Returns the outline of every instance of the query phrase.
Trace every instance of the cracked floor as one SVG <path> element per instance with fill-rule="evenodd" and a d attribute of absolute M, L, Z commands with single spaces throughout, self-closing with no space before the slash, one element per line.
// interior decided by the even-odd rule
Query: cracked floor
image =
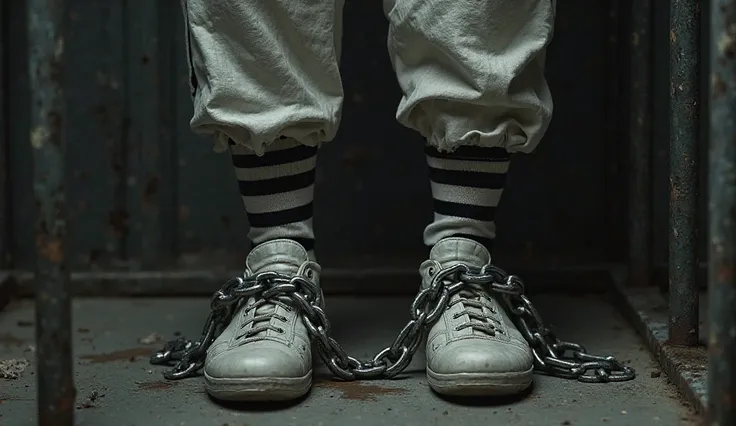
<path fill-rule="evenodd" d="M 537 375 L 533 390 L 519 398 L 496 400 L 450 400 L 439 397 L 428 389 L 423 371 L 423 354 L 419 352 L 405 374 L 395 380 L 346 383 L 331 380 L 325 366 L 319 365 L 313 390 L 306 398 L 291 404 L 219 405 L 206 396 L 200 377 L 170 383 L 161 377 L 162 367 L 149 366 L 147 356 L 162 344 L 159 340 L 179 333 L 197 337 L 207 313 L 208 300 L 195 298 L 163 299 L 77 299 L 74 303 L 75 374 L 77 390 L 77 425 L 104 426 L 257 426 L 270 424 L 327 426 L 348 424 L 365 426 L 380 425 L 417 426 L 453 424 L 574 425 L 695 425 L 698 419 L 659 369 L 642 342 L 604 295 L 538 295 L 532 297 L 543 316 L 554 325 L 561 338 L 582 343 L 592 352 L 615 355 L 637 369 L 638 376 L 634 381 L 615 384 L 588 384 Z M 17 301 L 0 313 L 0 360 L 25 359 L 30 362 L 17 379 L 0 379 L 0 426 L 35 426 L 34 314 L 32 301 Z M 336 337 L 352 355 L 367 357 L 390 342 L 407 318 L 409 298 L 367 298 L 333 297 L 328 299 L 328 310 Z"/>

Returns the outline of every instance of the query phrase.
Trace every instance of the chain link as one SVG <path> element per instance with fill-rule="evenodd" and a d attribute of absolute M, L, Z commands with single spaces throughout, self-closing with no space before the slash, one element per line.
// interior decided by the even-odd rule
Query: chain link
<path fill-rule="evenodd" d="M 237 304 L 253 296 L 268 299 L 287 297 L 298 310 L 310 336 L 317 346 L 317 353 L 333 374 L 344 380 L 392 378 L 407 368 L 424 339 L 426 333 L 445 311 L 452 296 L 471 285 L 480 285 L 496 296 L 498 301 L 505 306 L 515 324 L 531 347 L 536 371 L 544 374 L 592 383 L 628 381 L 635 377 L 634 369 L 623 364 L 611 356 L 590 355 L 582 345 L 559 340 L 524 293 L 524 284 L 520 278 L 506 273 L 492 264 L 479 269 L 459 264 L 438 271 L 428 286 L 420 291 L 411 304 L 410 319 L 391 344 L 380 351 L 372 359 L 362 360 L 350 356 L 331 335 L 331 324 L 324 310 L 324 300 L 321 290 L 312 280 L 301 276 L 288 276 L 273 272 L 266 272 L 244 278 L 235 278 L 228 281 L 211 299 L 211 310 L 199 340 L 193 341 L 180 337 L 167 343 L 162 350 L 153 355 L 150 362 L 157 365 L 173 365 L 172 369 L 163 374 L 166 379 L 175 380 L 193 376 L 203 367 L 207 349 L 231 320 Z"/>

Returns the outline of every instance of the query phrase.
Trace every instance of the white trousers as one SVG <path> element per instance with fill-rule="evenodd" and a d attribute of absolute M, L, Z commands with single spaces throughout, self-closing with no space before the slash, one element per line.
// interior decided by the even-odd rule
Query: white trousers
<path fill-rule="evenodd" d="M 512 152 L 529 152 L 535 148 L 548 126 L 552 112 L 552 100 L 544 75 L 544 52 L 553 35 L 555 0 L 384 0 L 383 8 L 389 21 L 388 52 L 403 94 L 396 115 L 400 123 L 419 132 L 429 144 L 450 152 L 461 145 L 501 146 Z M 344 95 L 339 70 L 343 0 L 182 0 L 186 25 L 194 110 L 191 126 L 196 133 L 215 136 L 217 151 L 226 149 L 229 138 L 261 155 L 270 143 L 280 137 L 294 138 L 302 144 L 314 146 L 333 139 L 339 126 Z"/>

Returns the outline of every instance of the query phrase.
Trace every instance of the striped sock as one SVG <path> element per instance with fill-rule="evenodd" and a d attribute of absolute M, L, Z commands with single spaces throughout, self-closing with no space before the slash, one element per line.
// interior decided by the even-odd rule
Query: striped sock
<path fill-rule="evenodd" d="M 510 161 L 510 154 L 503 148 L 487 148 L 471 146 L 463 146 L 451 153 L 441 152 L 433 147 L 427 147 L 425 151 L 430 173 L 430 179 L 434 208 L 434 221 L 426 227 L 424 234 L 424 243 L 431 247 L 442 239 L 449 237 L 463 237 L 471 239 L 483 245 L 490 251 L 496 233 L 494 218 L 505 184 Z"/>
<path fill-rule="evenodd" d="M 265 155 L 260 157 L 244 147 L 230 143 L 230 150 L 235 171 L 250 227 L 248 236 L 254 246 L 274 239 L 287 238 L 298 242 L 308 251 L 310 258 L 314 260 L 313 206 L 317 148 L 302 145 L 292 139 L 280 139 L 271 145 Z"/>

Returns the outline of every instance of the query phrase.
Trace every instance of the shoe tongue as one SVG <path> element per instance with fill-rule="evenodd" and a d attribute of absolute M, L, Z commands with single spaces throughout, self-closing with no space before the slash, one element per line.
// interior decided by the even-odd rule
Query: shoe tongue
<path fill-rule="evenodd" d="M 469 266 L 481 267 L 490 263 L 491 259 L 490 254 L 486 248 L 480 244 L 470 239 L 457 237 L 447 238 L 442 240 L 433 247 L 430 253 L 430 259 L 439 262 L 443 268 L 451 267 L 457 264 L 465 264 Z"/>
<path fill-rule="evenodd" d="M 491 256 L 487 249 L 482 245 L 470 239 L 458 237 L 453 237 L 442 240 L 434 246 L 430 253 L 430 259 L 439 262 L 442 268 L 446 268 L 451 267 L 457 264 L 464 264 L 469 266 L 480 267 L 487 265 L 491 262 Z M 480 294 L 471 291 L 462 291 L 453 296 L 452 300 L 469 298 L 478 299 Z M 461 309 L 479 314 L 483 314 L 483 309 L 473 306 L 462 304 Z M 467 328 L 463 333 L 474 335 L 483 335 L 487 333 L 471 328 Z"/>
<path fill-rule="evenodd" d="M 252 249 L 246 259 L 246 268 L 253 274 L 257 274 L 261 272 L 275 272 L 290 275 L 296 274 L 302 264 L 308 260 L 308 255 L 305 249 L 299 244 L 294 241 L 285 239 L 280 239 L 267 242 L 259 245 Z M 273 303 L 267 303 L 256 309 L 255 315 L 268 315 L 276 312 L 276 305 Z M 270 335 L 271 331 L 265 330 L 253 335 L 253 337 Z M 287 296 L 279 297 L 284 303 L 290 304 L 291 302 Z M 259 325 L 254 323 L 253 326 Z"/>
<path fill-rule="evenodd" d="M 280 239 L 267 242 L 256 246 L 249 254 L 246 259 L 246 268 L 254 274 L 265 271 L 282 273 L 287 274 L 295 274 L 303 263 L 309 259 L 306 250 L 299 244 L 291 240 Z"/>

